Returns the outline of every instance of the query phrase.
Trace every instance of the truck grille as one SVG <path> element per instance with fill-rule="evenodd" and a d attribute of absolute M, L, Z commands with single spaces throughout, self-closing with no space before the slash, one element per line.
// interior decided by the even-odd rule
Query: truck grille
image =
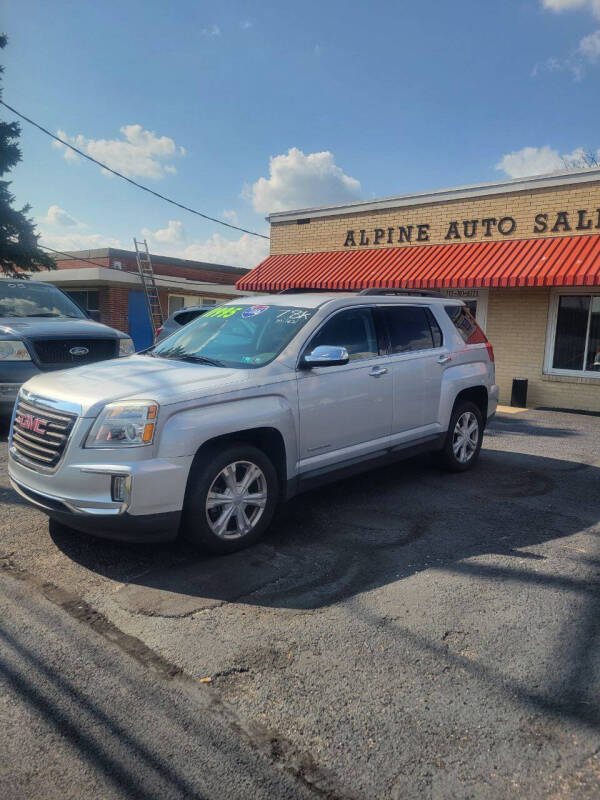
<path fill-rule="evenodd" d="M 81 365 L 88 364 L 116 357 L 117 353 L 117 345 L 115 339 L 37 339 L 33 343 L 39 363 L 50 368 L 55 365 L 60 367 Z"/>
<path fill-rule="evenodd" d="M 31 465 L 52 469 L 58 465 L 66 446 L 77 417 L 76 414 L 47 408 L 37 402 L 28 401 L 18 398 L 12 433 L 11 445 L 15 456 Z"/>

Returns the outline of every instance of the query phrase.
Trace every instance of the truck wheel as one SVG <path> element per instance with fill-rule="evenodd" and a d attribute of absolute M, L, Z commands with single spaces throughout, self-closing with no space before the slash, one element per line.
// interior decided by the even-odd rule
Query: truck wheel
<path fill-rule="evenodd" d="M 193 468 L 188 481 L 183 518 L 182 532 L 188 541 L 202 548 L 218 554 L 226 554 L 245 548 L 258 540 L 270 524 L 277 504 L 279 492 L 277 473 L 270 459 L 258 448 L 242 444 L 228 446 L 223 450 L 214 450 Z"/>
<path fill-rule="evenodd" d="M 482 443 L 484 426 L 480 409 L 473 402 L 462 402 L 457 404 L 452 413 L 445 442 L 443 447 L 439 454 L 443 466 L 452 471 L 461 472 L 470 469 L 478 459 Z"/>

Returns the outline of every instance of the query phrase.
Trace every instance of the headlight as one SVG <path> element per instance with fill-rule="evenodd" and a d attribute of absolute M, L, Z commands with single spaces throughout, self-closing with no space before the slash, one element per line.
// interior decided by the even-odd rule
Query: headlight
<path fill-rule="evenodd" d="M 135 353 L 135 348 L 133 342 L 131 338 L 128 337 L 119 339 L 119 357 L 129 356 Z"/>
<path fill-rule="evenodd" d="M 32 359 L 23 341 L 15 340 L 0 340 L 0 361 L 28 361 Z"/>
<path fill-rule="evenodd" d="M 151 445 L 153 441 L 158 410 L 158 404 L 151 401 L 127 401 L 108 404 L 102 411 L 96 420 L 86 440 L 86 447 L 123 447 Z"/>

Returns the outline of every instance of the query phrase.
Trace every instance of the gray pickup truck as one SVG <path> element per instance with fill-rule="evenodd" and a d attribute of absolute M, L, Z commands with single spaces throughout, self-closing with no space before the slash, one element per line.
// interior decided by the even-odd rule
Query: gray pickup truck
<path fill-rule="evenodd" d="M 0 283 L 0 416 L 5 418 L 11 415 L 20 386 L 35 375 L 50 371 L 59 370 L 132 354 L 134 350 L 132 339 L 125 334 L 90 319 L 82 309 L 65 294 L 53 285 L 36 281 L 1 278 Z"/>

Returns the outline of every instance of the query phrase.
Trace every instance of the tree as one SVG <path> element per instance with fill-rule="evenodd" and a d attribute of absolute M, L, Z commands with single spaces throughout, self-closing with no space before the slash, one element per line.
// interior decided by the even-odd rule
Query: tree
<path fill-rule="evenodd" d="M 9 190 L 10 181 L 0 180 L 0 272 L 13 277 L 24 277 L 21 272 L 37 272 L 44 269 L 55 269 L 56 265 L 53 259 L 39 248 L 33 220 L 27 216 L 31 206 L 26 204 L 21 210 L 13 208 L 15 197 Z M 18 141 L 20 134 L 20 127 L 18 123 L 0 121 L 0 179 L 22 159 Z M 0 50 L 7 45 L 7 36 L 0 33 Z M 0 64 L 0 75 L 5 69 Z M 2 90 L 0 86 L 0 99 L 2 96 Z"/>
<path fill-rule="evenodd" d="M 566 170 L 575 170 L 599 167 L 600 163 L 599 157 L 600 151 L 594 152 L 592 148 L 585 150 L 581 148 L 574 152 L 574 154 L 568 157 L 563 157 L 563 163 Z"/>

